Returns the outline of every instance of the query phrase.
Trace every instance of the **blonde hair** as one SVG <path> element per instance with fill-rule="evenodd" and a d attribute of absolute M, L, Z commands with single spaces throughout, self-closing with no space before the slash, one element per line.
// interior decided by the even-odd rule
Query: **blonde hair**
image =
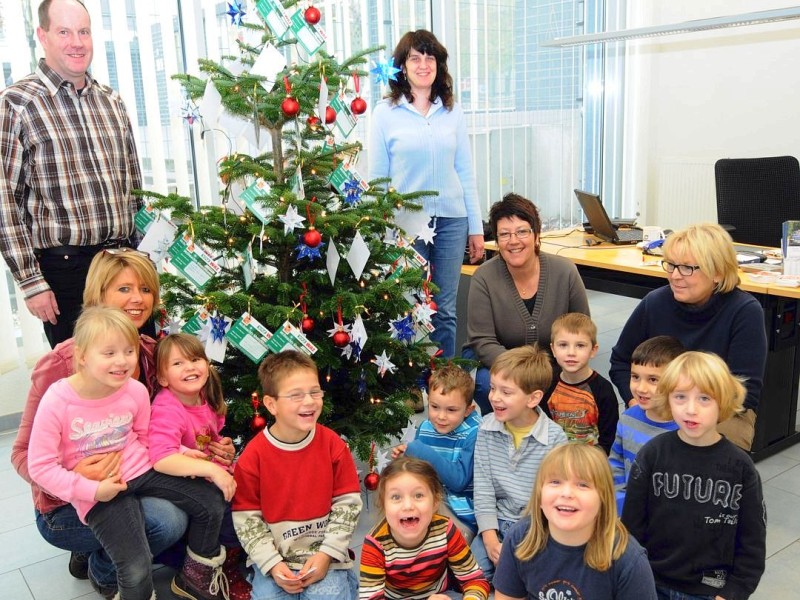
<path fill-rule="evenodd" d="M 740 281 L 738 270 L 738 264 L 732 238 L 720 225 L 712 223 L 694 224 L 667 237 L 663 248 L 665 260 L 678 264 L 685 255 L 690 254 L 703 273 L 715 282 L 714 292 L 727 293 L 738 287 Z"/>
<path fill-rule="evenodd" d="M 530 516 L 531 524 L 527 532 L 515 550 L 515 556 L 522 561 L 530 560 L 544 549 L 550 536 L 549 524 L 541 508 L 542 490 L 545 483 L 552 478 L 575 478 L 588 482 L 598 493 L 600 504 L 592 533 L 584 552 L 584 561 L 590 567 L 601 572 L 609 569 L 613 561 L 619 559 L 625 551 L 628 541 L 628 532 L 618 519 L 613 480 L 607 457 L 600 449 L 585 444 L 573 442 L 556 447 L 546 455 L 539 468 L 531 499 L 522 516 Z"/>
<path fill-rule="evenodd" d="M 75 324 L 73 337 L 76 350 L 74 357 L 75 363 L 75 371 L 79 371 L 79 355 L 83 355 L 91 346 L 115 333 L 119 334 L 134 347 L 138 358 L 140 346 L 140 340 L 138 332 L 133 322 L 124 311 L 118 308 L 102 306 L 88 307 L 82 311 Z"/>
<path fill-rule="evenodd" d="M 552 383 L 552 367 L 549 356 L 546 352 L 539 349 L 538 344 L 519 347 L 505 351 L 497 357 L 490 370 L 490 374 L 506 377 L 512 381 L 526 394 L 530 394 L 536 391 L 546 391 Z"/>
<path fill-rule="evenodd" d="M 203 397 L 216 414 L 224 416 L 228 410 L 225 401 L 221 381 L 218 371 L 210 364 L 205 352 L 204 346 L 196 336 L 184 333 L 175 333 L 162 338 L 157 344 L 155 353 L 156 371 L 159 377 L 164 377 L 168 368 L 168 362 L 171 351 L 175 348 L 187 359 L 202 359 L 208 364 L 208 378 L 203 390 Z"/>
<path fill-rule="evenodd" d="M 275 354 L 269 354 L 261 363 L 258 369 L 258 376 L 264 394 L 273 397 L 278 396 L 281 381 L 296 372 L 302 370 L 312 371 L 318 378 L 318 369 L 316 363 L 306 354 L 293 350 L 286 350 Z"/>
<path fill-rule="evenodd" d="M 719 407 L 718 423 L 726 420 L 735 414 L 743 411 L 743 404 L 746 394 L 746 389 L 741 379 L 733 375 L 724 361 L 717 355 L 709 352 L 689 351 L 677 357 L 667 365 L 659 381 L 654 399 L 654 405 L 667 408 L 665 413 L 669 414 L 669 395 L 677 389 L 682 380 L 686 380 L 716 401 Z"/>
<path fill-rule="evenodd" d="M 153 296 L 153 306 L 157 307 L 160 301 L 159 290 L 159 276 L 152 262 L 146 254 L 132 249 L 119 249 L 111 251 L 102 251 L 95 255 L 88 270 L 83 296 L 83 307 L 96 306 L 102 304 L 106 292 L 110 284 L 124 269 L 129 268 L 136 274 L 142 284 L 149 288 Z"/>
<path fill-rule="evenodd" d="M 402 474 L 407 473 L 422 481 L 429 489 L 433 495 L 435 504 L 439 504 L 444 497 L 444 490 L 437 473 L 433 466 L 426 461 L 404 455 L 388 464 L 383 470 L 378 484 L 376 502 L 378 508 L 382 513 L 385 507 L 384 498 L 388 482 Z"/>
<path fill-rule="evenodd" d="M 566 313 L 556 318 L 551 327 L 551 340 L 554 339 L 557 332 L 562 330 L 572 334 L 581 335 L 586 335 L 590 340 L 593 346 L 597 345 L 597 326 L 588 315 L 581 313 L 572 312 L 574 313 Z"/>
<path fill-rule="evenodd" d="M 437 390 L 442 394 L 447 394 L 454 391 L 460 394 L 463 398 L 468 407 L 471 405 L 473 397 L 475 384 L 471 376 L 465 371 L 459 367 L 453 364 L 448 364 L 444 366 L 434 369 L 431 374 L 428 381 L 429 391 Z"/>

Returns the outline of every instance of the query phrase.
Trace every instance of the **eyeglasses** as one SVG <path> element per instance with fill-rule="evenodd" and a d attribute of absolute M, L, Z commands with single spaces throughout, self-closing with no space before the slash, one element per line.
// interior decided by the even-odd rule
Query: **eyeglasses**
<path fill-rule="evenodd" d="M 676 264 L 665 260 L 661 261 L 661 265 L 664 271 L 671 274 L 677 269 L 680 274 L 685 277 L 691 276 L 696 270 L 700 270 L 701 267 L 698 265 L 694 265 Z"/>
<path fill-rule="evenodd" d="M 506 242 L 510 241 L 511 237 L 514 236 L 519 240 L 523 240 L 528 238 L 533 232 L 533 228 L 528 228 L 526 229 L 519 229 L 514 232 L 502 232 L 497 234 L 498 241 Z"/>
<path fill-rule="evenodd" d="M 307 395 L 316 400 L 320 400 L 324 395 L 324 391 L 320 389 L 310 390 L 306 392 L 298 391 L 290 394 L 280 395 L 275 396 L 278 398 L 286 398 L 295 403 L 301 402 Z"/>
<path fill-rule="evenodd" d="M 133 254 L 138 255 L 144 257 L 150 258 L 149 254 L 133 248 L 127 247 L 121 247 L 117 248 L 107 248 L 102 251 L 105 254 L 109 254 L 113 256 L 128 254 Z"/>

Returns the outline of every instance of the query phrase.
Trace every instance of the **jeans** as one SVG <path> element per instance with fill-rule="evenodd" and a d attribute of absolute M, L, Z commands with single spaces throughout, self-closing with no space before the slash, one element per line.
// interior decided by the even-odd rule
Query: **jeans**
<path fill-rule="evenodd" d="M 89 555 L 89 569 L 92 579 L 103 587 L 117 587 L 116 570 L 112 561 L 88 526 L 80 522 L 73 506 L 68 504 L 43 514 L 36 511 L 36 525 L 44 540 L 56 547 L 72 552 Z M 186 514 L 169 501 L 160 498 L 140 497 L 145 523 L 145 529 L 150 551 L 154 556 L 162 552 L 174 544 L 184 535 L 188 522 Z"/>
<path fill-rule="evenodd" d="M 443 358 L 451 358 L 455 356 L 456 325 L 457 321 L 456 312 L 458 286 L 468 237 L 468 218 L 456 218 L 434 217 L 430 222 L 436 233 L 432 245 L 417 240 L 413 247 L 430 262 L 433 283 L 440 289 L 434 298 L 438 308 L 432 320 L 435 330 L 431 335 L 431 340 L 438 343 L 443 352 Z"/>
<path fill-rule="evenodd" d="M 666 587 L 658 586 L 657 584 L 656 588 L 658 600 L 714 600 L 715 595 L 694 595 L 681 592 Z"/>
<path fill-rule="evenodd" d="M 481 569 L 488 582 L 492 582 L 495 570 L 495 565 L 488 556 L 486 549 L 482 540 L 480 532 L 475 537 L 470 547 L 473 555 L 478 565 Z M 498 526 L 497 535 L 501 543 L 511 527 L 515 522 L 510 520 L 498 519 Z"/>
<path fill-rule="evenodd" d="M 254 566 L 254 572 L 252 582 L 251 600 L 356 600 L 358 592 L 358 582 L 354 570 L 330 569 L 323 579 L 311 585 L 300 593 L 296 594 L 290 594 L 277 585 L 270 575 L 263 575 L 258 568 Z"/>
<path fill-rule="evenodd" d="M 473 398 L 479 407 L 482 415 L 486 415 L 494 411 L 493 410 L 489 401 L 490 370 L 482 365 L 478 365 L 475 375 L 475 386 Z M 477 357 L 472 348 L 465 347 L 462 352 L 461 356 L 463 358 L 477 361 Z"/>
<path fill-rule="evenodd" d="M 125 600 L 148 600 L 153 592 L 151 565 L 152 559 L 145 534 L 143 512 L 137 495 L 150 495 L 167 499 L 186 512 L 190 517 L 188 533 L 188 547 L 200 557 L 213 558 L 219 554 L 219 532 L 226 504 L 219 489 L 205 480 L 174 477 L 159 473 L 151 469 L 127 483 L 128 488 L 110 501 L 97 503 L 86 515 L 87 523 L 113 561 L 117 569 L 117 584 L 121 597 Z"/>

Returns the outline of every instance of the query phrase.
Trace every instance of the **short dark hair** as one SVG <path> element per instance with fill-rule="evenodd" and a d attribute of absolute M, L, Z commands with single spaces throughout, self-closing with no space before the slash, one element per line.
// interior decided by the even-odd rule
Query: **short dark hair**
<path fill-rule="evenodd" d="M 448 110 L 452 109 L 454 101 L 453 94 L 453 81 L 447 67 L 448 52 L 431 31 L 421 29 L 416 31 L 410 31 L 403 35 L 395 48 L 393 55 L 394 66 L 402 70 L 409 54 L 412 49 L 424 54 L 435 57 L 437 64 L 436 77 L 432 85 L 429 99 L 433 102 L 437 97 L 441 98 L 442 103 Z M 408 81 L 403 71 L 396 78 L 389 80 L 389 97 L 395 105 L 402 95 L 410 102 L 414 102 L 414 98 Z"/>
<path fill-rule="evenodd" d="M 49 10 L 53 0 L 43 0 L 38 7 L 38 15 L 39 25 L 44 31 L 49 31 L 50 21 Z M 80 0 L 74 0 L 79 4 L 88 12 L 84 3 Z"/>
<path fill-rule="evenodd" d="M 678 339 L 672 336 L 664 335 L 660 335 L 648 339 L 638 345 L 631 355 L 631 364 L 636 365 L 658 367 L 662 367 L 668 364 L 677 357 L 687 350 Z"/>
<path fill-rule="evenodd" d="M 489 222 L 492 233 L 496 240 L 497 232 L 497 224 L 499 220 L 506 218 L 511 218 L 516 217 L 526 222 L 531 226 L 534 236 L 539 237 L 542 225 L 540 216 L 537 208 L 532 201 L 518 194 L 512 192 L 504 195 L 502 199 L 491 206 L 489 213 Z M 540 250 L 538 241 L 535 247 L 536 255 Z"/>

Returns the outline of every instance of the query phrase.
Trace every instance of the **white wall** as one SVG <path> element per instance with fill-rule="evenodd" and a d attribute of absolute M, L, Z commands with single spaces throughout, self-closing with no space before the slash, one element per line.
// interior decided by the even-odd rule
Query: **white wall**
<path fill-rule="evenodd" d="M 718 158 L 769 156 L 788 154 L 800 156 L 800 105 L 797 98 L 800 82 L 800 19 L 788 22 L 671 36 L 628 43 L 628 74 L 626 94 L 626 157 L 624 202 L 627 209 L 641 212 L 641 222 L 679 228 L 695 220 L 717 220 L 712 165 Z M 790 0 L 655 0 L 646 3 L 634 2 L 634 12 L 629 15 L 629 28 L 662 24 L 785 7 L 795 3 Z M 685 165 L 686 177 L 679 176 Z"/>

